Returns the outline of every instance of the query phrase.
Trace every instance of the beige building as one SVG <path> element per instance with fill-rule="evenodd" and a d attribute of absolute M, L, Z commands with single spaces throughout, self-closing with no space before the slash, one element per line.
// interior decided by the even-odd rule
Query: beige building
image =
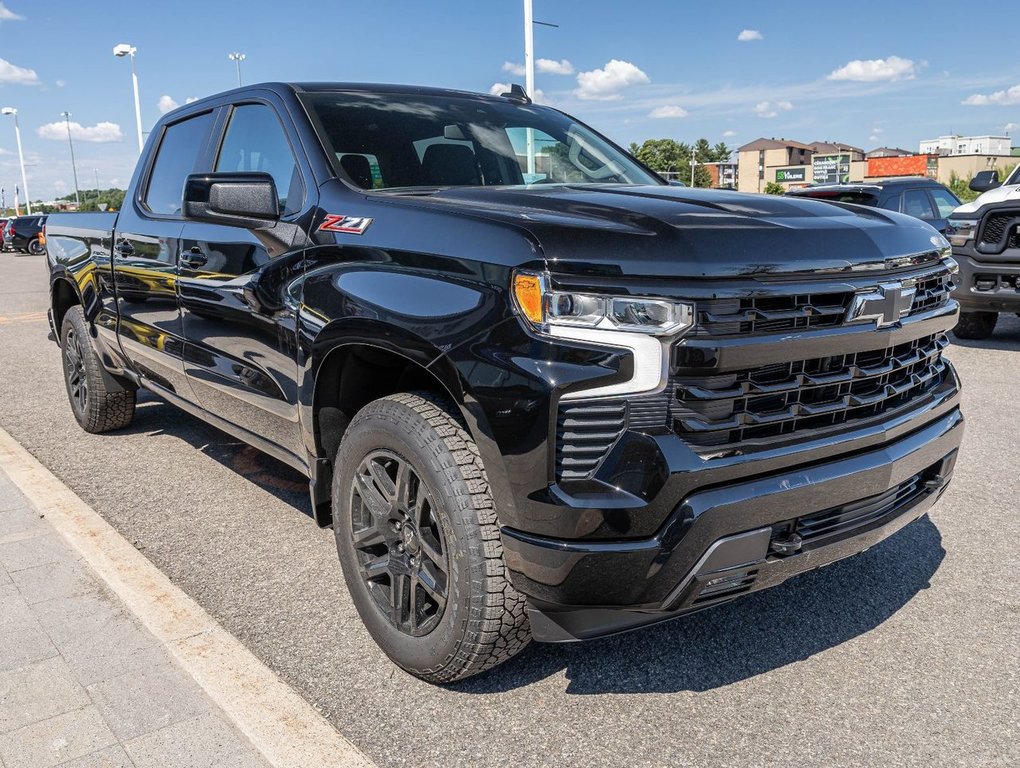
<path fill-rule="evenodd" d="M 738 148 L 737 153 L 738 164 L 737 181 L 737 190 L 743 192 L 763 192 L 767 181 L 775 181 L 775 168 L 809 165 L 813 151 L 809 145 L 791 140 L 760 138 Z"/>

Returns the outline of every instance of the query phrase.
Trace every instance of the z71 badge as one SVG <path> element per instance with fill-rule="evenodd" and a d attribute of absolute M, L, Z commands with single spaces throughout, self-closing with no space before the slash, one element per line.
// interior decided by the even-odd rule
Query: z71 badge
<path fill-rule="evenodd" d="M 319 227 L 319 231 L 337 232 L 362 235 L 372 223 L 374 219 L 367 217 L 357 217 L 331 214 L 327 214 L 324 221 Z"/>

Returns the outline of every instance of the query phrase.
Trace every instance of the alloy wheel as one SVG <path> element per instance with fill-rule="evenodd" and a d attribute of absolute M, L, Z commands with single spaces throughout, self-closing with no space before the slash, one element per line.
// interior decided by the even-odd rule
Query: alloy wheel
<path fill-rule="evenodd" d="M 358 557 L 359 572 L 376 605 L 394 627 L 411 636 L 424 636 L 436 628 L 446 607 L 449 583 L 449 553 L 431 493 L 414 468 L 403 458 L 389 451 L 380 450 L 368 455 L 360 464 L 355 475 L 351 503 L 353 545 Z"/>
<path fill-rule="evenodd" d="M 88 401 L 88 390 L 87 377 L 84 364 L 84 352 L 79 337 L 73 328 L 67 331 L 64 352 L 64 364 L 70 397 L 77 411 L 82 414 L 86 412 Z"/>

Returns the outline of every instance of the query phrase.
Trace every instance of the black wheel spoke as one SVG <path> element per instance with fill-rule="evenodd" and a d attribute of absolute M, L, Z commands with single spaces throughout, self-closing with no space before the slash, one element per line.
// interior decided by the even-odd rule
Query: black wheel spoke
<path fill-rule="evenodd" d="M 417 575 L 417 580 L 422 587 L 437 604 L 440 608 L 445 606 L 446 598 L 446 592 L 445 585 L 440 582 L 424 563 Z"/>
<path fill-rule="evenodd" d="M 445 573 L 447 572 L 447 567 L 445 559 L 443 555 L 433 544 L 426 535 L 422 535 L 420 543 L 422 554 L 437 567 L 437 569 Z"/>
<path fill-rule="evenodd" d="M 386 502 L 392 504 L 396 499 L 396 486 L 393 480 L 389 475 L 385 467 L 378 460 L 370 460 L 367 465 L 372 478 L 379 490 L 379 492 Z"/>
<path fill-rule="evenodd" d="M 371 559 L 362 564 L 362 571 L 366 581 L 373 581 L 389 574 L 390 564 L 390 557 L 388 553 Z"/>
<path fill-rule="evenodd" d="M 362 501 L 374 518 L 384 518 L 388 517 L 390 510 L 390 505 L 387 499 L 382 496 L 379 490 L 376 486 L 366 475 L 359 471 L 355 476 L 357 487 L 357 491 Z"/>
<path fill-rule="evenodd" d="M 397 573 L 393 575 L 391 583 L 391 619 L 395 625 L 399 628 L 403 627 L 407 622 L 409 594 L 410 576 L 404 573 Z"/>
<path fill-rule="evenodd" d="M 379 545 L 386 543 L 386 538 L 377 526 L 372 525 L 353 532 L 353 540 L 356 548 L 362 549 Z"/>

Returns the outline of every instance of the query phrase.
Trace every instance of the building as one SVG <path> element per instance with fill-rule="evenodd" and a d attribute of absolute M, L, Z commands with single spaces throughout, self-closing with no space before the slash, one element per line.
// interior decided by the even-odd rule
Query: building
<path fill-rule="evenodd" d="M 816 141 L 808 145 L 814 154 L 819 155 L 840 155 L 851 154 L 851 162 L 857 162 L 865 160 L 865 153 L 863 149 L 846 144 Z"/>
<path fill-rule="evenodd" d="M 931 154 L 943 156 L 964 155 L 981 155 L 998 156 L 1011 154 L 1011 139 L 1007 136 L 971 136 L 948 135 L 934 139 L 920 141 L 919 154 Z"/>
<path fill-rule="evenodd" d="M 913 155 L 913 152 L 900 148 L 880 147 L 870 151 L 865 154 L 865 159 L 868 160 L 875 158 L 894 157 L 905 157 Z"/>
<path fill-rule="evenodd" d="M 779 167 L 802 166 L 810 162 L 813 152 L 809 145 L 792 140 L 760 138 L 738 148 L 737 189 L 742 192 L 763 192 L 767 181 L 775 181 L 775 172 L 768 170 Z"/>
<path fill-rule="evenodd" d="M 708 171 L 711 178 L 710 187 L 717 188 L 736 189 L 737 185 L 738 163 L 729 161 L 725 162 L 708 162 L 703 165 Z"/>

